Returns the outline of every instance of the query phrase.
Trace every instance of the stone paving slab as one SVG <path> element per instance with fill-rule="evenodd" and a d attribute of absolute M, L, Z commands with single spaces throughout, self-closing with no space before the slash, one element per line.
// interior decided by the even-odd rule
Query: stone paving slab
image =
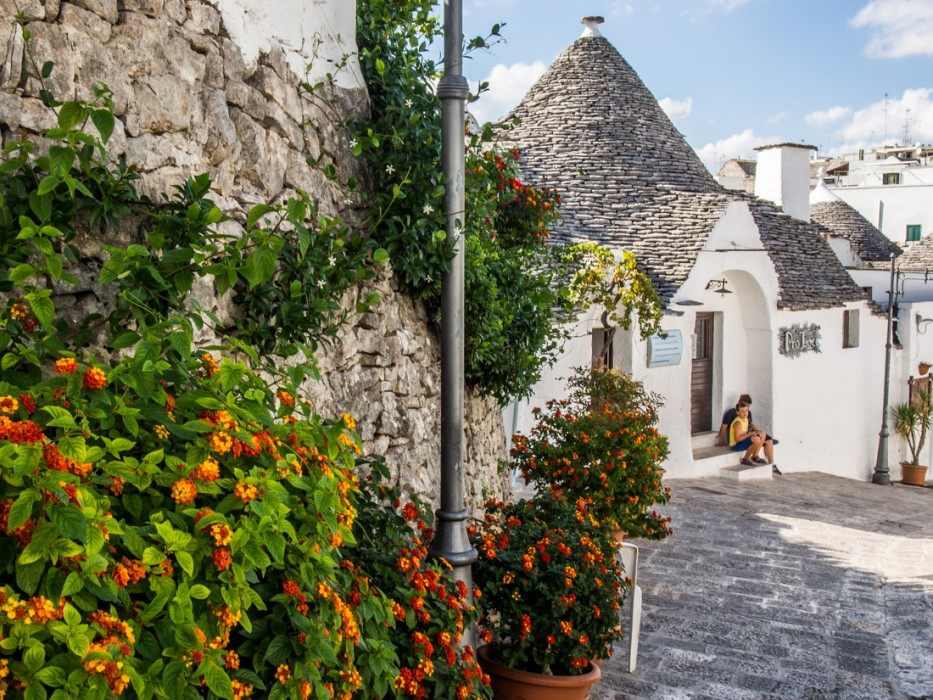
<path fill-rule="evenodd" d="M 673 517 L 674 535 L 665 542 L 641 542 L 639 582 L 645 592 L 638 672 L 626 674 L 620 653 L 604 665 L 604 679 L 590 700 L 669 700 L 714 698 L 720 700 L 844 700 L 933 700 L 933 490 L 902 486 L 881 487 L 816 473 L 788 475 L 770 482 L 739 483 L 717 479 L 670 481 L 675 495 L 667 510 Z"/>

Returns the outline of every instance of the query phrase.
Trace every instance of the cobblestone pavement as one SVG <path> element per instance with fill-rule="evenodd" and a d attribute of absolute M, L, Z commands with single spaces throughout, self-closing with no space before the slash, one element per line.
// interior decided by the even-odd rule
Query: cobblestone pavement
<path fill-rule="evenodd" d="M 645 595 L 637 673 L 627 675 L 619 652 L 604 667 L 604 678 L 592 700 L 708 698 L 739 699 L 933 698 L 933 490 L 904 486 L 883 487 L 819 474 L 796 474 L 766 482 L 740 484 L 716 479 L 673 481 L 674 498 L 669 510 L 673 516 L 674 536 L 661 543 L 642 543 L 639 580 Z"/>

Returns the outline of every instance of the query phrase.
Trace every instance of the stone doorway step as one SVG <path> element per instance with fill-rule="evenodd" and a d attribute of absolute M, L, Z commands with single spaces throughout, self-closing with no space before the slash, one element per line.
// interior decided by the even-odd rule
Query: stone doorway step
<path fill-rule="evenodd" d="M 715 446 L 717 432 L 705 432 L 691 436 L 694 463 L 697 477 L 716 476 L 735 481 L 772 480 L 772 469 L 771 465 L 746 466 L 739 464 L 740 454 L 726 448 Z"/>

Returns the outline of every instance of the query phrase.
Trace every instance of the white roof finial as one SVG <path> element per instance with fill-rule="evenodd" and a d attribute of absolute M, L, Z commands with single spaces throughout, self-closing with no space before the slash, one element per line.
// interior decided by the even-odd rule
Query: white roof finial
<path fill-rule="evenodd" d="M 598 37 L 602 36 L 598 26 L 606 22 L 603 16 L 584 16 L 580 22 L 586 27 L 581 36 L 584 37 Z"/>

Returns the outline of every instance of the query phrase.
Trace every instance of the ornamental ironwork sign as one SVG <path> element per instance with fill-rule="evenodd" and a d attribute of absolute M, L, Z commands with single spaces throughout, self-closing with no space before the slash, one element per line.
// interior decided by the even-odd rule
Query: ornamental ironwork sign
<path fill-rule="evenodd" d="M 796 357 L 804 353 L 810 352 L 821 353 L 821 339 L 820 326 L 813 324 L 794 324 L 793 326 L 781 328 L 779 332 L 779 351 L 783 356 Z"/>

